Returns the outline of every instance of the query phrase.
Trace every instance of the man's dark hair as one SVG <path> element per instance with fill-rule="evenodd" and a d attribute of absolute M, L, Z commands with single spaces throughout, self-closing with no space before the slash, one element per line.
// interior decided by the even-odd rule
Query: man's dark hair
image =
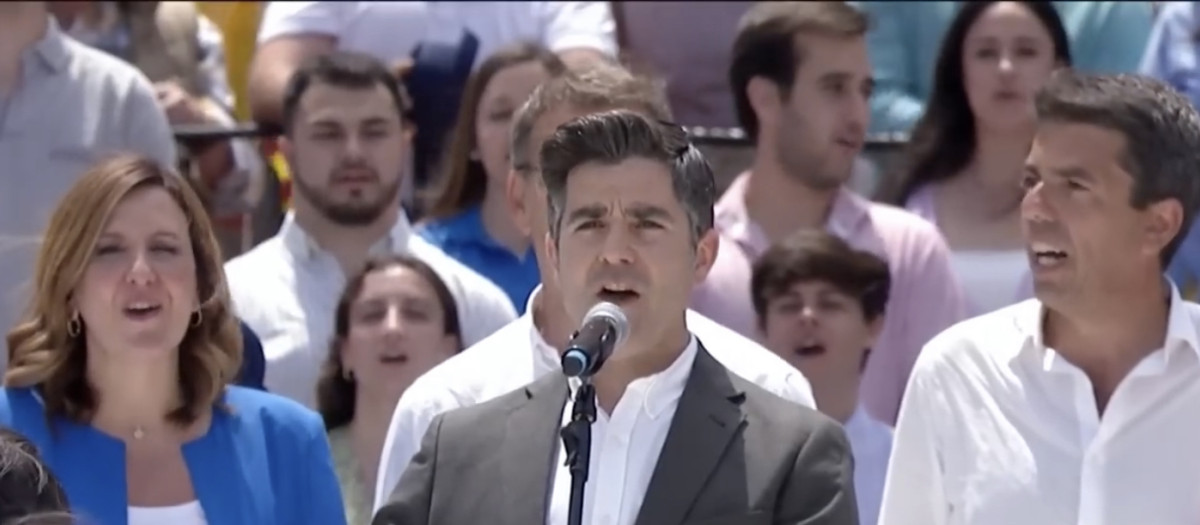
<path fill-rule="evenodd" d="M 0 524 L 39 514 L 64 512 L 69 510 L 67 497 L 63 489 L 55 477 L 42 461 L 35 446 L 25 437 L 11 429 L 0 427 Z"/>
<path fill-rule="evenodd" d="M 291 135 L 300 102 L 305 92 L 316 82 L 346 89 L 370 89 L 382 84 L 393 99 L 398 113 L 403 120 L 409 120 L 412 105 L 406 90 L 392 71 L 382 62 L 371 56 L 361 53 L 345 51 L 334 51 L 327 54 L 315 55 L 304 60 L 290 78 L 285 89 L 283 105 L 283 126 L 285 134 Z"/>
<path fill-rule="evenodd" d="M 1090 75 L 1064 68 L 1053 74 L 1036 98 L 1036 109 L 1039 122 L 1056 122 L 1093 125 L 1120 133 L 1125 138 L 1125 149 L 1120 156 L 1122 166 L 1133 178 L 1130 204 L 1136 209 L 1145 209 L 1148 205 L 1170 199 L 1178 200 L 1182 207 L 1184 215 L 1180 230 L 1160 254 L 1161 266 L 1166 267 L 1190 229 L 1196 209 L 1200 204 L 1200 118 L 1188 98 L 1158 80 L 1138 75 Z"/>
<path fill-rule="evenodd" d="M 769 248 L 754 265 L 751 281 L 752 301 L 761 329 L 765 321 L 767 310 L 771 301 L 787 294 L 792 287 L 801 282 L 827 282 L 845 294 L 858 300 L 865 320 L 871 322 L 885 313 L 891 282 L 889 268 L 883 259 L 869 252 L 854 249 L 842 239 L 819 229 L 799 231 Z"/>
<path fill-rule="evenodd" d="M 654 120 L 630 110 L 615 110 L 581 117 L 559 127 L 553 136 L 542 146 L 540 156 L 543 180 L 547 189 L 550 212 L 550 233 L 558 241 L 565 203 L 567 179 L 572 171 L 581 165 L 593 162 L 612 165 L 633 158 L 643 158 L 662 162 L 669 167 L 673 191 L 687 213 L 694 243 L 713 228 L 716 191 L 712 170 L 702 154 L 689 141 L 686 131 L 680 126 Z"/>
<path fill-rule="evenodd" d="M 865 36 L 868 28 L 867 16 L 854 7 L 842 1 L 772 1 L 757 3 L 742 17 L 734 43 L 728 76 L 735 103 L 739 124 L 751 139 L 757 139 L 759 123 L 748 96 L 747 87 L 753 77 L 763 77 L 773 82 L 785 93 L 790 91 L 805 54 L 796 41 L 796 35 L 811 34 L 841 38 L 856 38 Z"/>

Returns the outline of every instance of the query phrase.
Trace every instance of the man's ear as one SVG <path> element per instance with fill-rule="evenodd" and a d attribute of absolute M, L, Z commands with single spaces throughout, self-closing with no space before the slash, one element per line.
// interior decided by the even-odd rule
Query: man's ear
<path fill-rule="evenodd" d="M 529 221 L 525 200 L 526 182 L 522 175 L 514 169 L 510 169 L 505 180 L 505 196 L 509 211 L 515 224 L 525 237 L 530 237 L 532 231 Z"/>

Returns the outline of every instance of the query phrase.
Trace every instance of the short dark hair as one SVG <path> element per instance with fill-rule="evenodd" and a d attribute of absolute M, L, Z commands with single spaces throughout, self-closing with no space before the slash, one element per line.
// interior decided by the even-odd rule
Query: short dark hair
<path fill-rule="evenodd" d="M 546 114 L 560 107 L 576 108 L 585 111 L 597 111 L 613 109 L 637 110 L 654 119 L 666 121 L 672 120 L 671 112 L 663 83 L 644 76 L 638 76 L 617 65 L 602 63 L 581 71 L 571 70 L 540 85 L 520 109 L 514 119 L 511 140 L 510 157 L 514 170 L 526 177 L 534 170 L 532 164 L 533 159 L 529 158 L 532 130 L 537 120 Z"/>
<path fill-rule="evenodd" d="M 65 512 L 69 510 L 68 500 L 65 492 L 54 475 L 43 462 L 34 444 L 24 436 L 8 428 L 0 427 L 0 523 L 5 523 L 37 514 Z"/>
<path fill-rule="evenodd" d="M 963 62 L 966 35 L 980 17 L 998 2 L 990 1 L 963 2 L 942 41 L 933 74 L 933 87 L 925 106 L 925 110 L 911 132 L 900 173 L 883 193 L 883 200 L 902 207 L 912 194 L 924 185 L 946 180 L 960 173 L 972 160 L 976 152 L 977 140 L 976 118 L 969 103 L 965 85 Z M 1063 66 L 1070 66 L 1072 62 L 1069 45 L 1069 38 L 1056 7 L 1050 1 L 1024 1 L 1019 3 L 1041 23 L 1051 40 L 1054 58 Z"/>
<path fill-rule="evenodd" d="M 1182 206 L 1184 217 L 1180 230 L 1160 254 L 1161 266 L 1166 267 L 1190 229 L 1197 208 L 1200 204 L 1200 117 L 1188 98 L 1161 81 L 1148 77 L 1128 74 L 1110 75 L 1093 75 L 1064 69 L 1054 73 L 1035 99 L 1039 122 L 1057 122 L 1093 125 L 1120 133 L 1125 138 L 1125 150 L 1120 156 L 1123 167 L 1133 178 L 1130 204 L 1136 209 L 1143 209 L 1151 204 L 1170 199 L 1177 200 Z"/>
<path fill-rule="evenodd" d="M 294 127 L 294 121 L 302 96 L 315 82 L 343 88 L 356 89 L 368 89 L 378 85 L 383 85 L 393 99 L 398 113 L 402 120 L 411 120 L 412 102 L 404 86 L 392 71 L 381 61 L 369 55 L 355 52 L 337 50 L 329 53 L 312 56 L 303 61 L 289 79 L 284 92 L 283 109 L 283 128 L 285 134 L 290 135 Z"/>
<path fill-rule="evenodd" d="M 848 3 L 839 1 L 772 1 L 757 3 L 742 17 L 733 46 L 728 76 L 735 103 L 739 124 L 751 139 L 757 139 L 759 122 L 747 94 L 747 87 L 753 77 L 763 77 L 773 82 L 785 91 L 790 90 L 804 56 L 804 50 L 798 47 L 795 36 L 803 34 L 813 34 L 844 38 L 864 37 L 869 27 L 867 16 Z"/>
<path fill-rule="evenodd" d="M 394 267 L 401 267 L 414 271 L 430 284 L 442 308 L 444 333 L 452 335 L 458 339 L 461 351 L 462 335 L 456 300 L 446 284 L 429 264 L 412 256 L 390 254 L 371 257 L 357 274 L 350 277 L 337 304 L 334 319 L 334 334 L 326 360 L 321 370 L 316 387 L 317 408 L 325 423 L 327 432 L 352 422 L 356 408 L 356 386 L 354 380 L 346 378 L 341 355 L 341 346 L 349 334 L 351 308 L 362 292 L 365 280 L 372 273 Z"/>
<path fill-rule="evenodd" d="M 881 258 L 869 252 L 854 249 L 843 239 L 819 229 L 799 231 L 769 248 L 754 265 L 751 281 L 752 301 L 760 326 L 764 326 L 769 302 L 787 293 L 796 283 L 818 281 L 829 283 L 843 293 L 858 300 L 865 318 L 869 323 L 884 314 L 889 297 L 891 278 L 887 263 Z"/>
<path fill-rule="evenodd" d="M 547 189 L 550 214 L 550 231 L 553 238 L 558 240 L 564 211 L 567 179 L 571 171 L 586 163 L 614 164 L 632 158 L 644 158 L 662 162 L 670 168 L 673 191 L 687 213 L 694 244 L 714 226 L 715 183 L 711 168 L 698 149 L 689 142 L 687 132 L 678 125 L 654 120 L 630 110 L 614 110 L 581 117 L 559 127 L 555 133 L 541 148 L 542 177 Z"/>

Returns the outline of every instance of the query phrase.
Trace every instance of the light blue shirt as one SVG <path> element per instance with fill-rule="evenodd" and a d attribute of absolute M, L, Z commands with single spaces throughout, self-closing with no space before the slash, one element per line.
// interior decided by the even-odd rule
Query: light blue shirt
<path fill-rule="evenodd" d="M 872 24 L 868 37 L 868 45 L 877 85 L 871 104 L 871 132 L 908 132 L 923 113 L 925 103 L 932 90 L 934 69 L 944 36 L 958 10 L 959 1 L 908 2 L 862 1 L 853 3 L 868 13 Z M 1084 71 L 1107 73 L 1136 72 L 1154 21 L 1153 9 L 1150 2 L 1091 1 L 1087 2 L 1054 2 L 1069 37 L 1074 67 Z"/>
<path fill-rule="evenodd" d="M 1160 79 L 1187 96 L 1196 106 L 1200 108 L 1200 65 L 1197 17 L 1200 2 L 1166 2 L 1162 7 L 1149 38 L 1141 64 L 1140 70 L 1142 74 Z M 1194 299 L 1196 286 L 1200 280 L 1200 228 L 1194 223 L 1168 268 L 1168 274 L 1178 285 L 1187 298 Z"/>
<path fill-rule="evenodd" d="M 230 410 L 215 410 L 209 430 L 202 436 L 183 445 L 182 451 L 195 493 L 208 523 L 215 525 L 346 525 L 341 494 L 322 420 L 316 413 L 280 396 L 241 387 L 228 387 L 223 400 Z M 127 525 L 128 506 L 125 443 L 88 425 L 54 417 L 54 435 L 48 427 L 41 398 L 31 388 L 6 388 L 0 391 L 0 423 L 31 439 L 65 491 L 72 511 L 86 525 Z"/>

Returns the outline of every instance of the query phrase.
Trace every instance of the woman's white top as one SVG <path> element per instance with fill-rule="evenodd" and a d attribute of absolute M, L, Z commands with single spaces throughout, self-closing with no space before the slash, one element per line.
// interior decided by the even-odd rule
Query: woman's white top
<path fill-rule="evenodd" d="M 128 509 L 129 525 L 161 525 L 165 524 L 178 525 L 208 525 L 202 507 L 198 501 L 178 505 L 159 507 L 136 507 L 130 506 Z"/>
<path fill-rule="evenodd" d="M 951 262 L 968 302 L 971 316 L 981 315 L 1018 302 L 1013 290 L 1019 290 L 1029 271 L 1028 257 L 1023 249 L 997 251 L 967 250 L 952 252 Z"/>

